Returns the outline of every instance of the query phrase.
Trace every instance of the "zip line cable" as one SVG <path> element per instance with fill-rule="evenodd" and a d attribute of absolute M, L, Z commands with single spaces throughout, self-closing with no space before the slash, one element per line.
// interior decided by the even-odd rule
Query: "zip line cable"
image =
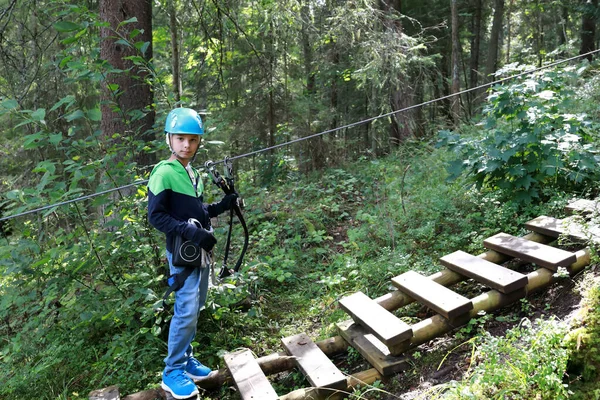
<path fill-rule="evenodd" d="M 505 82 L 519 77 L 531 74 L 558 65 L 582 58 L 600 52 L 600 48 L 577 56 L 555 62 L 514 75 L 484 84 L 455 93 L 434 99 L 393 111 L 359 121 L 306 136 L 268 147 L 209 163 L 208 166 L 216 165 L 258 154 L 324 135 L 338 131 L 366 124 L 381 118 L 385 118 L 396 114 L 435 103 L 440 101 Z M 69 200 L 38 208 L 13 215 L 0 218 L 0 222 L 61 206 L 110 193 L 124 189 L 148 183 L 148 179 L 129 184 Z"/>

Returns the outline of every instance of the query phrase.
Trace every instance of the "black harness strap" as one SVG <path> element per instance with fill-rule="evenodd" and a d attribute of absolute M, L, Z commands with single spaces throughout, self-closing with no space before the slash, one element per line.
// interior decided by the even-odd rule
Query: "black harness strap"
<path fill-rule="evenodd" d="M 233 203 L 230 210 L 229 232 L 227 238 L 224 256 L 223 263 L 219 276 L 220 279 L 231 275 L 235 272 L 238 272 L 241 267 L 249 242 L 249 232 L 241 208 L 237 199 Z M 225 158 L 225 178 L 222 177 L 215 169 L 211 161 L 207 161 L 204 165 L 211 176 L 214 184 L 223 190 L 225 195 L 234 194 L 238 195 L 235 189 L 231 160 Z M 244 244 L 240 255 L 233 269 L 229 269 L 227 265 L 231 242 L 231 237 L 233 225 L 233 217 L 235 213 L 244 231 Z"/>

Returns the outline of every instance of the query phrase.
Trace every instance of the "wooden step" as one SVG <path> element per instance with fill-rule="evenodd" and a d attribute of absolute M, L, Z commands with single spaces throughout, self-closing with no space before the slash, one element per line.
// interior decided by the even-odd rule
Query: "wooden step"
<path fill-rule="evenodd" d="M 336 324 L 341 337 L 345 340 L 355 349 L 383 376 L 389 376 L 408 369 L 413 365 L 411 360 L 405 356 L 393 356 L 384 344 L 362 326 L 356 323 L 352 320 L 347 320 Z"/>
<path fill-rule="evenodd" d="M 532 262 L 542 267 L 555 271 L 560 267 L 568 267 L 576 261 L 576 255 L 570 252 L 546 245 L 520 238 L 504 233 L 500 233 L 484 240 L 484 246 L 495 251 L 515 257 L 528 262 Z"/>
<path fill-rule="evenodd" d="M 437 283 L 432 280 L 413 271 L 409 271 L 392 279 L 392 283 L 400 290 L 421 303 L 434 310 L 441 315 L 448 319 L 453 319 L 467 312 L 473 308 L 472 302 L 468 299 Z"/>
<path fill-rule="evenodd" d="M 251 351 L 247 349 L 243 349 L 238 351 L 226 354 L 224 358 L 225 363 L 234 381 L 242 400 L 277 400 L 278 396 L 258 364 Z"/>
<path fill-rule="evenodd" d="M 596 226 L 585 226 L 579 223 L 576 216 L 569 217 L 562 219 L 558 219 L 551 217 L 541 216 L 525 223 L 524 226 L 529 230 L 540 233 L 544 235 L 557 238 L 561 236 L 565 236 L 571 240 L 578 241 L 600 243 L 600 227 Z"/>
<path fill-rule="evenodd" d="M 509 293 L 526 286 L 528 282 L 527 276 L 499 265 L 462 251 L 457 251 L 445 256 L 440 259 L 441 263 L 449 269 L 462 275 L 466 276 L 486 285 L 503 293 Z"/>
<path fill-rule="evenodd" d="M 569 203 L 564 209 L 571 214 L 575 214 L 588 215 L 593 213 L 600 214 L 600 199 L 593 200 L 583 199 L 579 199 Z"/>
<path fill-rule="evenodd" d="M 347 391 L 347 380 L 343 373 L 339 370 L 327 356 L 305 333 L 304 333 L 282 339 L 282 342 L 288 354 L 295 357 L 295 360 L 299 368 L 313 387 L 318 388 L 318 394 L 321 396 L 330 396 L 337 390 Z"/>
<path fill-rule="evenodd" d="M 388 347 L 392 355 L 398 354 L 394 346 L 412 337 L 412 330 L 410 326 L 404 322 L 361 292 L 357 292 L 340 300 L 339 303 L 340 307 L 350 315 L 354 321 L 360 324 L 373 334 Z"/>

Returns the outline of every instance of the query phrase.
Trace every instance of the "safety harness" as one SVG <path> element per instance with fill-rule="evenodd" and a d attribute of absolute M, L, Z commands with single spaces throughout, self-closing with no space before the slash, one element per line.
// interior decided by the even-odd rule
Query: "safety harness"
<path fill-rule="evenodd" d="M 240 206 L 240 202 L 237 197 L 231 204 L 230 212 L 229 229 L 224 254 L 223 263 L 218 278 L 222 279 L 239 271 L 249 243 L 249 232 Z M 205 167 L 215 185 L 222 189 L 225 195 L 237 194 L 234 184 L 232 161 L 225 157 L 225 166 L 224 177 L 220 175 L 211 161 L 205 162 Z M 230 251 L 234 212 L 237 216 L 244 231 L 244 244 L 240 255 L 233 269 L 228 268 L 227 264 Z M 163 298 L 163 308 L 164 310 L 166 300 L 171 293 L 177 291 L 183 287 L 185 281 L 193 271 L 195 269 L 187 267 L 179 274 L 171 274 L 167 279 L 168 288 Z M 208 253 L 202 250 L 202 257 L 206 259 L 206 267 L 212 267 L 212 262 Z"/>
<path fill-rule="evenodd" d="M 232 204 L 230 211 L 229 227 L 225 249 L 222 267 L 219 273 L 219 280 L 239 271 L 249 243 L 249 232 L 240 205 L 241 201 L 236 198 Z M 220 175 L 211 161 L 205 162 L 205 167 L 211 177 L 214 184 L 223 190 L 226 195 L 234 194 L 237 195 L 234 184 L 233 169 L 232 163 L 230 159 L 226 157 L 224 161 L 225 168 L 223 176 Z M 237 216 L 244 231 L 244 241 L 241 253 L 233 269 L 228 268 L 228 258 L 230 250 L 234 212 Z"/>

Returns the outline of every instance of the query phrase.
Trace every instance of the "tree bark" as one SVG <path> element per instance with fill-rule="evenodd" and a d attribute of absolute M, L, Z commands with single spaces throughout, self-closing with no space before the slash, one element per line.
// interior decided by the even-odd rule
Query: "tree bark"
<path fill-rule="evenodd" d="M 564 47 L 568 41 L 567 32 L 567 25 L 569 17 L 569 11 L 568 7 L 564 5 L 560 7 L 561 11 L 558 27 L 558 43 L 561 48 L 559 55 L 563 58 L 566 54 L 566 50 Z"/>
<path fill-rule="evenodd" d="M 500 42 L 500 34 L 502 27 L 504 8 L 504 0 L 495 0 L 495 7 L 492 28 L 490 38 L 490 43 L 488 47 L 488 56 L 486 66 L 486 74 L 488 82 L 493 80 L 493 75 L 497 70 Z"/>
<path fill-rule="evenodd" d="M 411 128 L 414 123 L 411 112 L 402 112 L 391 115 L 391 120 L 389 138 L 390 145 L 393 147 L 397 146 L 412 135 Z M 390 106 L 392 111 L 403 109 L 413 105 L 413 92 L 405 77 L 402 78 L 398 77 L 396 82 L 390 89 Z M 399 36 L 403 33 L 403 28 L 401 22 L 394 14 L 401 14 L 402 0 L 390 0 L 388 1 L 380 0 L 380 9 L 390 16 L 383 15 L 383 21 L 384 29 L 387 29 L 395 35 Z"/>
<path fill-rule="evenodd" d="M 302 18 L 302 30 L 301 34 L 304 60 L 304 71 L 306 79 L 306 91 L 309 102 L 307 109 L 306 124 L 306 135 L 311 135 L 313 131 L 312 123 L 314 120 L 317 112 L 312 104 L 316 93 L 316 75 L 313 64 L 313 51 L 310 31 L 312 18 L 310 12 L 310 0 L 305 0 L 301 10 Z M 309 140 L 307 144 L 309 162 L 304 163 L 307 170 L 316 170 L 321 168 L 324 164 L 324 145 L 322 135 Z"/>
<path fill-rule="evenodd" d="M 474 0 L 474 12 L 472 17 L 471 48 L 469 68 L 470 69 L 469 82 L 469 87 L 472 88 L 476 87 L 478 82 L 479 57 L 480 49 L 481 28 L 482 10 L 482 0 Z"/>
<path fill-rule="evenodd" d="M 598 7 L 598 0 L 582 0 L 584 9 L 582 17 L 581 38 L 581 45 L 579 53 L 581 55 L 595 50 L 595 41 L 596 25 L 594 17 Z M 591 54 L 585 57 L 591 62 L 593 58 Z"/>
<path fill-rule="evenodd" d="M 101 110 L 102 114 L 101 127 L 103 138 L 107 143 L 116 134 L 124 137 L 128 136 L 148 142 L 153 139 L 152 128 L 154 122 L 153 97 L 150 85 L 146 82 L 147 72 L 125 57 L 142 55 L 144 61 L 149 61 L 152 56 L 152 25 L 151 0 L 126 1 L 122 0 L 100 0 L 100 17 L 102 21 L 107 22 L 108 26 L 101 28 L 101 42 L 100 57 L 109 64 L 109 70 L 106 74 L 102 95 Z M 154 157 L 142 151 L 136 158 L 139 166 L 147 167 L 154 161 Z M 149 43 L 143 54 L 132 45 L 136 42 Z M 142 32 L 135 38 L 131 38 L 131 34 L 134 28 Z M 122 23 L 135 17 L 138 22 Z M 136 112 L 143 112 L 144 116 L 139 119 Z"/>
<path fill-rule="evenodd" d="M 179 26 L 177 20 L 177 0 L 169 0 L 169 7 L 170 28 L 171 38 L 172 66 L 173 84 L 173 88 L 174 98 L 177 103 L 181 100 L 182 88 L 182 84 L 180 74 L 180 64 L 179 41 Z"/>
<path fill-rule="evenodd" d="M 452 71 L 452 80 L 451 95 L 460 92 L 460 64 L 459 37 L 458 33 L 459 29 L 458 24 L 458 19 L 457 0 L 451 0 L 452 37 L 452 61 L 451 65 Z M 451 98 L 451 108 L 452 118 L 455 124 L 458 124 L 460 116 L 460 99 L 459 95 L 456 95 Z"/>

